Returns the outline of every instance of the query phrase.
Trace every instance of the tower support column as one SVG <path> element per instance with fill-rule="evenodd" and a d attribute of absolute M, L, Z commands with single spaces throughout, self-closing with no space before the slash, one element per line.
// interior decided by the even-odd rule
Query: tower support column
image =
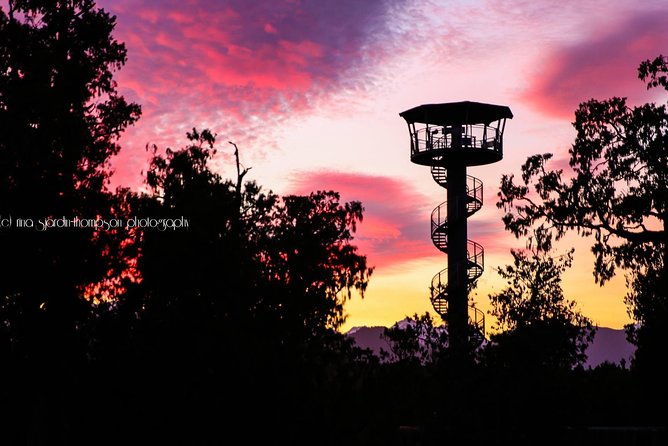
<path fill-rule="evenodd" d="M 448 295 L 448 311 L 447 318 L 449 338 L 449 347 L 454 356 L 459 356 L 466 353 L 468 341 L 468 291 L 467 268 L 467 214 L 466 165 L 462 163 L 447 166 L 448 185 L 447 189 L 448 235 L 448 283 L 447 287 Z"/>

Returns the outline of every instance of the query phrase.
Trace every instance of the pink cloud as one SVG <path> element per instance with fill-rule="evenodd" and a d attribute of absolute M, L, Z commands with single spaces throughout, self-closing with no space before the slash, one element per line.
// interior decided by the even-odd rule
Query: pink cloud
<path fill-rule="evenodd" d="M 193 23 L 194 19 L 191 15 L 183 12 L 175 11 L 171 11 L 166 14 L 167 18 L 172 21 L 181 25 L 189 24 Z"/>
<path fill-rule="evenodd" d="M 528 89 L 523 93 L 523 99 L 544 113 L 559 118 L 571 118 L 579 103 L 591 98 L 604 99 L 614 96 L 627 96 L 631 102 L 649 101 L 651 97 L 637 77 L 637 67 L 642 60 L 653 58 L 662 52 L 665 54 L 668 43 L 668 11 L 641 12 L 621 23 L 615 23 L 602 30 L 590 40 L 560 50 L 547 56 L 545 64 L 530 81 Z"/>
<path fill-rule="evenodd" d="M 341 201 L 361 201 L 365 209 L 364 220 L 359 226 L 354 242 L 368 258 L 369 262 L 378 269 L 385 270 L 396 267 L 407 261 L 441 255 L 433 245 L 430 238 L 429 208 L 433 199 L 420 194 L 403 181 L 387 177 L 343 172 L 322 171 L 313 173 L 300 173 L 291 179 L 292 188 L 290 193 L 305 194 L 318 190 L 333 190 L 341 193 Z"/>
<path fill-rule="evenodd" d="M 137 10 L 137 14 L 141 19 L 153 24 L 157 22 L 160 18 L 160 14 L 158 10 L 154 9 L 150 9 L 146 8 L 148 9 L 141 9 Z"/>
<path fill-rule="evenodd" d="M 127 42 L 128 62 L 118 76 L 120 91 L 130 99 L 143 105 L 144 114 L 134 131 L 128 133 L 121 142 L 123 147 L 143 147 L 147 142 L 180 140 L 184 130 L 193 126 L 216 125 L 216 131 L 240 143 L 251 142 L 258 138 L 254 122 L 262 121 L 266 137 L 271 138 L 266 130 L 280 124 L 287 116 L 307 112 L 327 100 L 342 87 L 364 90 L 372 81 L 372 68 L 403 48 L 390 36 L 398 32 L 390 21 L 392 11 L 407 0 L 371 1 L 342 0 L 338 2 L 303 1 L 297 2 L 192 0 L 187 2 L 172 0 L 157 3 L 146 0 L 100 0 L 98 4 L 117 16 L 116 39 Z M 134 175 L 121 173 L 130 155 L 122 154 L 116 164 L 124 182 Z M 146 139 L 129 141 L 129 137 Z M 270 145 L 261 143 L 258 148 Z"/>

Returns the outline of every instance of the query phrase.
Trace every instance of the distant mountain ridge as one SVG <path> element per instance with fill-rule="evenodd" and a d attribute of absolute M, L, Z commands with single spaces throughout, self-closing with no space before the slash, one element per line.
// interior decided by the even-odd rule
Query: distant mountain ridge
<path fill-rule="evenodd" d="M 619 364 L 623 360 L 629 364 L 635 352 L 635 346 L 627 341 L 624 329 L 614 329 L 603 327 L 599 327 L 592 342 L 586 351 L 588 358 L 585 367 L 589 366 L 594 367 L 606 361 Z"/>
<path fill-rule="evenodd" d="M 585 368 L 590 367 L 595 367 L 606 361 L 612 363 L 618 364 L 623 360 L 628 365 L 635 351 L 635 346 L 628 342 L 625 333 L 623 329 L 615 329 L 603 327 L 599 327 L 597 330 L 593 340 L 586 351 L 588 359 L 585 363 Z M 369 327 L 364 326 L 360 327 L 355 327 L 349 330 L 346 335 L 352 337 L 359 347 L 371 349 L 378 356 L 382 347 L 385 351 L 389 350 L 389 346 L 386 340 L 382 338 L 383 331 L 387 327 L 379 326 L 375 326 Z"/>

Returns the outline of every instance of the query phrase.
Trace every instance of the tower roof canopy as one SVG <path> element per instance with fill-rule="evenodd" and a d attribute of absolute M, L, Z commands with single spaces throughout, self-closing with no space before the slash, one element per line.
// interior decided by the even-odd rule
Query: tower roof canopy
<path fill-rule="evenodd" d="M 405 111 L 399 114 L 409 123 L 422 123 L 442 126 L 468 124 L 487 124 L 505 118 L 513 118 L 513 115 L 509 107 L 468 101 L 458 102 L 435 104 L 424 104 Z"/>

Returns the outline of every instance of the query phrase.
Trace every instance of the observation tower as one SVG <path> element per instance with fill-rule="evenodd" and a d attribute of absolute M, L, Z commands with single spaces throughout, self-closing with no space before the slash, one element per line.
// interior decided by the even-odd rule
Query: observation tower
<path fill-rule="evenodd" d="M 411 162 L 431 167 L 431 173 L 436 183 L 447 190 L 447 199 L 433 210 L 431 217 L 431 237 L 434 245 L 448 257 L 447 267 L 433 277 L 430 288 L 430 299 L 434 309 L 447 322 L 449 337 L 449 348 L 452 352 L 461 353 L 468 351 L 470 344 L 478 345 L 484 337 L 484 313 L 468 303 L 468 292 L 474 281 L 480 277 L 484 269 L 484 251 L 481 245 L 467 238 L 467 218 L 479 210 L 483 203 L 483 189 L 482 180 L 466 174 L 467 167 L 489 164 L 502 160 L 503 154 L 503 135 L 506 120 L 514 117 L 509 107 L 466 101 L 449 103 L 420 105 L 399 114 L 408 124 L 410 138 Z"/>

